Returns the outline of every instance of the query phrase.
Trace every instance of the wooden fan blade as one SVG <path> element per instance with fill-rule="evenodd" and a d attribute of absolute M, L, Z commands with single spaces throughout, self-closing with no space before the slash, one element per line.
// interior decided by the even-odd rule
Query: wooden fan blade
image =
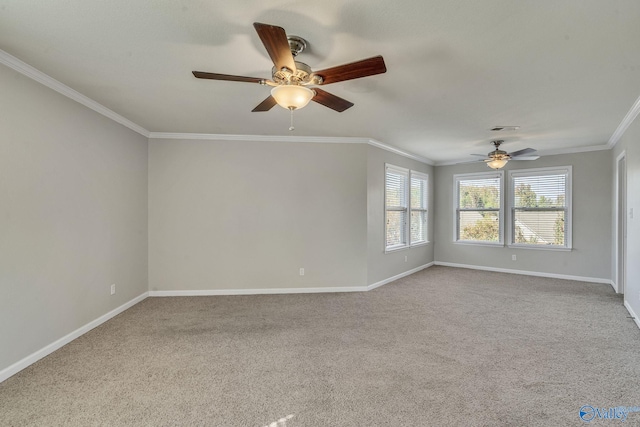
<path fill-rule="evenodd" d="M 252 112 L 264 112 L 269 111 L 272 107 L 276 105 L 276 100 L 271 95 L 268 97 L 252 110 Z"/>
<path fill-rule="evenodd" d="M 288 40 L 284 29 L 280 27 L 256 22 L 254 26 L 260 38 L 275 66 L 278 71 L 285 67 L 295 73 L 296 67 L 293 55 L 292 55 Z"/>
<path fill-rule="evenodd" d="M 311 100 L 334 110 L 338 112 L 342 112 L 349 108 L 353 106 L 354 104 L 344 99 L 320 89 L 314 88 L 316 94 Z"/>
<path fill-rule="evenodd" d="M 204 79 L 223 80 L 228 81 L 247 82 L 252 83 L 260 83 L 264 81 L 264 79 L 259 78 L 239 76 L 222 74 L 205 72 L 197 71 L 192 71 L 193 75 L 197 78 Z"/>
<path fill-rule="evenodd" d="M 383 56 L 377 56 L 366 59 L 314 72 L 314 74 L 322 77 L 322 84 L 327 84 L 354 79 L 384 73 L 386 72 L 386 66 L 382 57 Z"/>
<path fill-rule="evenodd" d="M 524 149 L 510 153 L 509 154 L 512 158 L 515 157 L 519 156 L 536 152 L 537 150 L 530 148 L 526 148 Z"/>

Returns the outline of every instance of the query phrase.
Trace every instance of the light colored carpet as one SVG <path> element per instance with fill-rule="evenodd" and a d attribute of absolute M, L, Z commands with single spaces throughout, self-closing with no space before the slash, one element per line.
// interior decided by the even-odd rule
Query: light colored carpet
<path fill-rule="evenodd" d="M 468 426 L 583 425 L 578 413 L 581 406 L 640 406 L 640 332 L 622 305 L 622 299 L 607 285 L 439 267 L 433 267 L 367 293 L 295 295 L 155 298 L 151 297 L 0 384 L 0 425 L 73 425 L 154 426 L 175 425 L 283 427 L 320 426 Z M 627 425 L 640 424 L 640 413 L 628 415 Z"/>

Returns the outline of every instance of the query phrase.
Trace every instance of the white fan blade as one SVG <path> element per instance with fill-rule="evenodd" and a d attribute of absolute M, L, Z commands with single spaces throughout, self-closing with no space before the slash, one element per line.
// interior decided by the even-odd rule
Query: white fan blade
<path fill-rule="evenodd" d="M 511 159 L 512 161 L 529 160 L 536 160 L 540 158 L 540 156 L 535 155 L 533 156 L 519 156 Z"/>

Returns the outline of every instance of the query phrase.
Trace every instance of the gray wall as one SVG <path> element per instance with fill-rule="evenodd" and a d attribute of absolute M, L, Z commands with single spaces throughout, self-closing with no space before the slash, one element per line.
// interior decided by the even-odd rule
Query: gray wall
<path fill-rule="evenodd" d="M 149 288 L 153 291 L 172 290 L 200 290 L 312 287 L 343 287 L 362 286 L 366 285 L 367 146 L 363 144 L 173 140 L 151 139 L 149 149 Z M 305 276 L 299 276 L 299 268 L 305 268 Z"/>
<path fill-rule="evenodd" d="M 608 281 L 611 276 L 611 238 L 610 225 L 612 220 L 611 203 L 611 179 L 612 173 L 611 150 L 603 151 L 547 156 L 531 162 L 509 162 L 505 168 L 505 180 L 508 170 L 573 165 L 573 251 L 561 251 L 453 244 L 453 175 L 459 173 L 490 171 L 484 163 L 475 163 L 436 167 L 436 262 L 446 262 L 479 266 L 585 277 Z M 517 261 L 511 261 L 511 254 L 517 254 Z"/>
<path fill-rule="evenodd" d="M 627 183 L 627 276 L 625 294 L 625 299 L 637 316 L 640 316 L 640 264 L 637 260 L 640 260 L 640 120 L 637 117 L 614 148 L 612 158 L 612 166 L 615 166 L 616 159 L 621 152 L 626 151 Z M 615 264 L 612 262 L 612 277 L 615 277 Z M 633 209 L 634 214 L 632 219 L 628 214 L 629 209 Z M 615 167 L 613 167 L 612 179 L 615 183 Z"/>
<path fill-rule="evenodd" d="M 0 86 L 3 98 L 0 108 L 0 306 L 0 370 L 5 368 L 149 290 L 195 290 L 287 288 L 359 287 L 376 283 L 434 261 L 605 279 L 612 277 L 612 187 L 615 157 L 626 149 L 628 174 L 628 206 L 637 212 L 629 221 L 628 260 L 640 259 L 640 121 L 633 123 L 613 151 L 548 156 L 531 163 L 510 162 L 505 169 L 573 165 L 573 251 L 566 252 L 457 245 L 453 243 L 453 174 L 488 170 L 483 163 L 434 167 L 365 144 L 341 144 L 176 140 L 149 140 L 6 67 L 0 65 Z M 429 174 L 429 244 L 384 255 L 384 167 L 385 162 Z M 626 298 L 636 313 L 640 313 L 640 265 L 629 261 Z M 117 283 L 117 295 L 109 295 L 110 283 Z"/>
<path fill-rule="evenodd" d="M 132 131 L 4 66 L 0 66 L 0 218 L 0 370 L 5 368 L 147 291 L 147 139 Z M 110 296 L 111 283 L 118 285 L 116 295 Z"/>
<path fill-rule="evenodd" d="M 372 146 L 367 146 L 367 202 L 368 210 L 367 233 L 368 237 L 367 248 L 367 284 L 371 285 L 407 271 L 425 265 L 434 261 L 433 229 L 434 231 L 433 198 L 433 167 L 412 159 Z M 428 233 L 428 238 L 430 242 L 426 245 L 396 251 L 384 254 L 385 237 L 384 232 L 385 228 L 384 219 L 384 187 L 385 163 L 387 163 L 425 173 L 429 175 L 428 208 L 428 218 L 429 222 Z"/>

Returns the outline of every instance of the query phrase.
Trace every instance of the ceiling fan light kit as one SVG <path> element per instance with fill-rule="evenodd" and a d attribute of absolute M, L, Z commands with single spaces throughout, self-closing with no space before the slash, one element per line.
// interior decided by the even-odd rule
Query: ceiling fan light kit
<path fill-rule="evenodd" d="M 487 166 L 488 166 L 493 169 L 500 169 L 506 165 L 509 159 L 505 158 L 495 158 L 490 160 L 486 161 Z"/>
<path fill-rule="evenodd" d="M 293 110 L 299 109 L 305 107 L 315 95 L 314 91 L 304 86 L 296 85 L 282 85 L 271 88 L 271 96 L 274 98 L 278 105 L 286 109 Z"/>
<path fill-rule="evenodd" d="M 263 112 L 268 111 L 276 104 L 291 111 L 305 107 L 311 100 L 341 113 L 355 104 L 320 89 L 311 89 L 306 86 L 312 85 L 318 86 L 385 73 L 386 67 L 382 55 L 314 72 L 307 64 L 294 60 L 296 56 L 303 52 L 307 45 L 307 41 L 297 36 L 287 36 L 284 29 L 280 27 L 261 23 L 254 23 L 254 27 L 274 64 L 272 71 L 272 80 L 257 78 L 196 71 L 192 72 L 196 78 L 255 83 L 272 86 L 271 95 L 252 110 L 254 112 Z M 294 130 L 292 125 L 289 130 Z"/>

